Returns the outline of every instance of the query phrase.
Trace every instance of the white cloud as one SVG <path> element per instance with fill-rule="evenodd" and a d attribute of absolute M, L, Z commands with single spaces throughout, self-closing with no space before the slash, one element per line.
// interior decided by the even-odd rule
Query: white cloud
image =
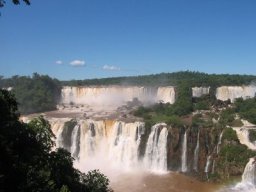
<path fill-rule="evenodd" d="M 58 64 L 62 64 L 64 63 L 60 60 L 58 60 L 54 63 Z"/>
<path fill-rule="evenodd" d="M 70 65 L 73 66 L 84 66 L 85 65 L 85 61 L 83 60 L 74 60 L 70 62 Z"/>
<path fill-rule="evenodd" d="M 105 70 L 109 70 L 113 71 L 116 70 L 120 70 L 120 68 L 112 65 L 104 65 L 103 68 Z"/>

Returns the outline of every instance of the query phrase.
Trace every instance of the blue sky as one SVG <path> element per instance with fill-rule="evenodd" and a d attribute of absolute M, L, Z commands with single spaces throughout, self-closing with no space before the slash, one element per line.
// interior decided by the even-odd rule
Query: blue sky
<path fill-rule="evenodd" d="M 31 0 L 31 6 L 26 6 L 22 3 L 19 7 L 12 4 L 7 0 L 6 6 L 1 9 L 0 26 L 0 75 L 7 77 L 14 75 L 30 75 L 35 72 L 52 76 L 62 80 L 96 78 L 118 76 L 125 76 L 149 74 L 164 72 L 173 72 L 183 70 L 188 70 L 212 73 L 228 73 L 251 74 L 256 75 L 256 0 L 92 0 L 46 0 L 42 1 Z"/>

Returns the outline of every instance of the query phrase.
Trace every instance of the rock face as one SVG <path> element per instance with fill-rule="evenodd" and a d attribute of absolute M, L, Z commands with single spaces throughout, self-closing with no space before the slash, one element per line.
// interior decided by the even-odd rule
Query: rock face
<path fill-rule="evenodd" d="M 86 87 L 66 87 L 68 86 L 62 88 L 61 95 L 61 99 L 60 103 L 68 105 L 70 104 L 81 105 L 85 104 L 90 105 L 104 105 L 102 106 L 114 105 L 118 106 L 122 105 L 126 102 L 131 101 L 136 98 L 144 104 L 150 104 L 155 103 L 160 101 L 164 103 L 169 103 L 173 104 L 175 101 L 175 91 L 174 87 L 169 86 L 165 87 L 160 87 L 156 88 L 150 87 L 126 86 L 98 86 L 92 87 L 94 86 Z"/>
<path fill-rule="evenodd" d="M 216 91 L 216 98 L 219 100 L 225 101 L 229 99 L 233 102 L 238 98 L 242 98 L 244 99 L 251 98 L 255 97 L 256 93 L 256 86 L 221 86 L 223 87 L 218 87 Z"/>
<path fill-rule="evenodd" d="M 210 93 L 210 87 L 193 87 L 192 90 L 192 97 L 203 97 L 201 96 L 206 95 Z"/>

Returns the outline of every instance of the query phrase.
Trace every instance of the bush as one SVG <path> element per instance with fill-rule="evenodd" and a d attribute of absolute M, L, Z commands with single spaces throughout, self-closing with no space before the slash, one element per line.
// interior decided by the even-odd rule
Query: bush
<path fill-rule="evenodd" d="M 226 128 L 224 131 L 222 139 L 225 140 L 225 139 L 229 141 L 234 141 L 239 142 L 236 132 L 231 128 Z"/>

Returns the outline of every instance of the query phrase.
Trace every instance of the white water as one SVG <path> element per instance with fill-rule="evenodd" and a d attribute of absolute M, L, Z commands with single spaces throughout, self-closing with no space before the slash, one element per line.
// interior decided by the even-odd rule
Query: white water
<path fill-rule="evenodd" d="M 216 91 L 216 98 L 220 100 L 225 101 L 229 99 L 230 99 L 232 103 L 233 101 L 234 103 L 235 99 L 240 98 L 240 97 L 244 99 L 251 98 L 255 97 L 256 91 L 256 86 L 221 86 L 223 87 L 218 87 Z"/>
<path fill-rule="evenodd" d="M 77 125 L 73 128 L 72 134 L 70 136 L 71 141 L 70 152 L 75 159 L 77 168 L 86 171 L 97 168 L 108 169 L 118 169 L 124 171 L 143 169 L 158 172 L 167 172 L 167 140 L 168 132 L 166 124 L 158 124 L 152 127 L 152 131 L 148 139 L 146 147 L 146 152 L 142 163 L 139 157 L 139 147 L 141 140 L 141 136 L 145 133 L 144 123 L 138 122 L 128 123 L 117 121 L 108 122 L 106 121 L 80 120 Z M 50 120 L 57 138 L 57 147 L 63 147 L 64 138 L 62 138 L 62 133 L 65 121 L 60 119 L 57 121 Z"/>
<path fill-rule="evenodd" d="M 76 125 L 73 130 L 72 132 L 71 139 L 71 147 L 70 152 L 72 156 L 72 157 L 76 157 L 77 149 L 77 145 L 79 144 L 78 141 L 79 143 L 78 138 L 79 140 L 78 136 L 80 127 L 79 125 Z"/>
<path fill-rule="evenodd" d="M 220 148 L 221 143 L 222 145 L 222 138 L 224 131 L 222 131 L 219 137 L 219 138 L 217 146 L 217 154 L 219 154 Z"/>
<path fill-rule="evenodd" d="M 205 167 L 204 172 L 207 173 L 209 172 L 210 164 L 211 164 L 211 160 L 212 156 L 210 155 L 208 156 L 207 157 L 207 161 Z"/>
<path fill-rule="evenodd" d="M 250 158 L 250 159 L 246 166 L 244 170 L 244 172 L 242 176 L 242 182 L 245 183 L 251 183 L 252 185 L 256 185 L 256 159 L 254 158 Z"/>
<path fill-rule="evenodd" d="M 199 153 L 200 138 L 200 132 L 198 129 L 197 142 L 196 147 L 194 151 L 194 156 L 193 169 L 196 171 L 198 171 L 198 162 L 199 156 L 198 157 Z"/>
<path fill-rule="evenodd" d="M 187 135 L 186 130 L 183 138 L 182 151 L 181 164 L 182 162 L 181 167 L 181 171 L 183 172 L 187 172 Z"/>
<path fill-rule="evenodd" d="M 145 166 L 151 170 L 158 172 L 166 172 L 167 170 L 167 141 L 168 131 L 165 124 L 161 123 L 163 124 L 157 124 L 152 127 L 151 132 L 148 139 L 145 153 L 144 160 Z"/>
<path fill-rule="evenodd" d="M 244 170 L 244 172 L 242 176 L 242 181 L 234 186 L 228 187 L 220 191 L 223 192 L 255 192 L 256 190 L 256 169 L 255 158 L 250 158 L 249 161 L 246 166 Z"/>
<path fill-rule="evenodd" d="M 201 96 L 209 94 L 210 90 L 210 87 L 193 87 L 192 90 L 192 96 L 195 97 L 201 97 Z"/>
<path fill-rule="evenodd" d="M 138 153 L 138 149 L 140 142 L 141 133 L 144 133 L 139 131 L 138 130 L 141 125 L 141 123 L 129 123 L 127 124 L 123 122 L 116 122 L 114 125 L 112 132 L 112 135 L 110 139 L 109 158 L 119 165 L 126 169 L 134 168 L 138 166 L 139 158 Z M 135 135 L 138 134 L 137 136 Z"/>
<path fill-rule="evenodd" d="M 61 95 L 61 104 L 70 105 L 70 104 L 79 105 L 102 106 L 120 106 L 126 102 L 131 101 L 135 98 L 139 99 L 143 104 L 153 103 L 161 101 L 164 103 L 171 103 L 171 104 L 175 102 L 175 92 L 174 87 L 169 87 L 171 86 L 166 87 L 152 88 L 148 87 L 128 86 L 97 86 L 91 87 L 93 86 L 87 87 L 69 87 L 67 86 L 62 88 Z"/>
<path fill-rule="evenodd" d="M 175 91 L 174 87 L 169 86 L 167 87 L 158 87 L 157 92 L 156 101 L 159 102 L 157 101 L 162 101 L 164 103 L 168 103 L 173 104 L 175 101 Z"/>
<path fill-rule="evenodd" d="M 256 150 L 256 146 L 255 143 L 252 143 L 249 138 L 249 130 L 247 128 L 243 127 L 241 128 L 233 127 L 233 130 L 235 130 L 238 137 L 240 143 L 245 145 L 250 149 L 255 151 Z"/>

